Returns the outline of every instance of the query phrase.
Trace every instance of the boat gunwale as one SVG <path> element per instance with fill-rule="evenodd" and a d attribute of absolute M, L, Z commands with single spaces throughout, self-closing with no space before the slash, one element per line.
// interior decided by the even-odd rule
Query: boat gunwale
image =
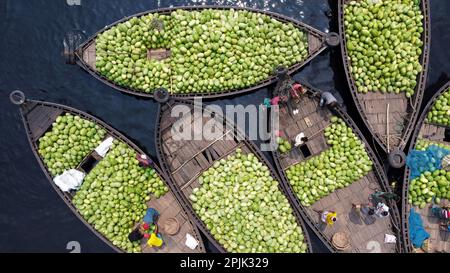
<path fill-rule="evenodd" d="M 417 83 L 413 97 L 414 101 L 413 110 L 408 114 L 412 116 L 408 120 L 408 124 L 402 133 L 401 140 L 398 146 L 399 150 L 404 150 L 407 144 L 413 130 L 418 117 L 418 108 L 420 108 L 422 102 L 425 89 L 426 80 L 428 75 L 429 61 L 431 41 L 431 28 L 430 5 L 429 0 L 421 0 L 421 9 L 423 17 L 422 23 L 424 31 L 421 38 L 423 44 L 422 48 L 422 53 L 420 57 L 420 62 L 422 69 L 415 79 Z M 344 16 L 344 10 L 345 6 L 349 0 L 338 0 L 338 20 L 341 49 L 344 69 L 352 98 L 366 126 L 370 131 L 379 145 L 387 152 L 387 146 L 379 136 L 375 134 L 363 108 L 361 105 L 362 101 L 358 97 L 359 94 L 355 79 L 350 71 L 350 64 L 345 33 Z"/>
<path fill-rule="evenodd" d="M 409 226 L 408 219 L 409 217 L 407 209 L 408 206 L 412 206 L 408 202 L 409 183 L 410 173 L 410 169 L 406 166 L 405 166 L 402 189 L 402 230 L 405 249 L 408 252 L 412 252 L 412 246 L 411 242 L 409 238 Z M 414 133 L 408 148 L 408 153 L 414 149 L 418 141 L 420 132 L 424 124 L 426 123 L 425 120 L 429 112 L 435 104 L 438 98 L 450 88 L 450 80 L 438 90 L 428 102 L 418 120 L 417 124 L 413 133 Z"/>
<path fill-rule="evenodd" d="M 158 114 L 155 133 L 155 138 L 157 155 L 161 168 L 167 172 L 166 175 L 172 189 L 178 196 L 179 200 L 183 200 L 182 204 L 190 213 L 193 220 L 197 225 L 197 226 L 213 245 L 222 253 L 227 253 L 225 249 L 214 237 L 195 211 L 192 206 L 192 203 L 182 191 L 179 185 L 175 181 L 170 173 L 170 168 L 165 158 L 162 146 L 162 132 L 161 121 L 163 112 L 161 103 L 158 103 Z M 307 246 L 307 253 L 313 253 L 310 236 L 301 213 L 296 210 L 292 194 L 290 193 L 284 188 L 282 180 L 277 171 L 260 150 L 256 146 L 253 142 L 248 139 L 245 133 L 241 132 L 239 128 L 236 125 L 230 124 L 229 119 L 216 112 L 215 116 L 224 118 L 226 125 L 232 127 L 234 136 L 238 137 L 241 139 L 238 143 L 242 143 L 269 169 L 271 175 L 278 183 L 278 188 L 288 201 L 295 219 L 301 230 L 304 237 L 303 241 Z M 174 101 L 180 103 L 186 104 L 194 108 L 197 107 L 192 101 L 182 98 L 172 98 L 167 103 Z M 202 104 L 201 108 L 203 112 L 211 113 L 206 107 L 205 109 L 206 104 Z M 208 168 L 212 167 L 214 162 L 219 160 L 215 160 Z"/>
<path fill-rule="evenodd" d="M 383 170 L 383 168 L 371 147 L 362 133 L 351 118 L 340 105 L 335 109 L 330 109 L 331 113 L 338 116 L 343 119 L 347 126 L 349 126 L 365 146 L 365 150 L 373 163 L 373 167 L 372 169 L 378 180 L 378 187 L 379 185 L 384 192 L 392 192 L 389 186 L 386 174 Z M 306 207 L 302 205 L 291 185 L 287 176 L 281 165 L 280 158 L 280 153 L 276 150 L 271 152 L 280 176 L 286 189 L 294 198 L 293 200 L 297 208 L 304 218 L 304 220 L 328 249 L 333 253 L 337 253 L 340 252 L 333 247 L 330 239 L 326 238 L 322 231 L 319 230 L 317 226 L 306 211 Z M 400 239 L 401 232 L 400 221 L 400 211 L 396 203 L 389 199 L 388 204 L 391 209 L 391 220 L 392 230 L 397 232 L 397 244 L 396 248 L 401 252 L 405 249 L 404 248 Z M 315 94 L 319 94 L 322 92 L 306 83 L 300 83 Z M 319 99 L 316 95 L 313 99 L 317 100 Z"/>
<path fill-rule="evenodd" d="M 69 197 L 70 193 L 65 193 L 53 183 L 53 179 L 42 158 L 38 151 L 38 139 L 34 139 L 26 116 L 30 112 L 26 113 L 21 105 L 20 108 L 20 113 L 31 148 L 42 170 L 55 191 L 72 211 L 75 216 L 83 223 L 99 238 L 116 252 L 121 253 L 126 253 L 125 250 L 115 245 L 104 235 L 91 224 L 86 221 Z M 66 105 L 56 103 L 37 100 L 31 100 L 27 99 L 24 103 L 36 103 L 35 107 L 43 106 L 48 107 L 52 107 L 63 111 L 63 113 L 71 113 L 93 122 L 102 127 L 111 136 L 127 144 L 134 150 L 151 158 L 132 141 L 117 130 L 99 118 L 85 112 Z M 167 179 L 165 174 L 156 163 L 152 167 L 164 181 L 167 185 Z M 203 250 L 205 250 L 203 241 L 197 230 L 193 230 L 195 234 L 196 239 L 199 240 L 199 247 Z M 180 207 L 186 215 L 187 219 L 194 229 L 196 229 L 196 227 L 187 213 L 183 208 L 181 202 L 177 201 Z M 51 124 L 47 129 L 47 130 L 53 126 Z"/>
<path fill-rule="evenodd" d="M 95 78 L 107 85 L 115 89 L 125 93 L 141 97 L 150 98 L 154 98 L 153 93 L 148 93 L 119 85 L 102 75 L 97 71 L 91 68 L 83 59 L 83 52 L 95 41 L 99 34 L 119 24 L 136 17 L 141 17 L 150 14 L 156 13 L 165 15 L 177 10 L 195 11 L 207 9 L 222 10 L 242 10 L 266 15 L 284 23 L 292 23 L 298 29 L 315 36 L 322 41 L 322 46 L 312 53 L 308 53 L 308 57 L 301 62 L 298 62 L 288 68 L 288 75 L 293 74 L 306 65 L 313 59 L 324 51 L 327 47 L 325 43 L 326 33 L 323 32 L 307 24 L 295 19 L 278 13 L 247 7 L 230 6 L 220 5 L 205 5 L 203 6 L 180 6 L 154 9 L 127 16 L 112 23 L 99 30 L 91 36 L 75 50 L 76 63 Z M 257 83 L 252 86 L 240 89 L 223 90 L 219 92 L 181 93 L 170 93 L 172 97 L 177 98 L 192 99 L 199 96 L 205 99 L 212 99 L 252 92 L 276 82 L 276 74 L 271 76 Z"/>

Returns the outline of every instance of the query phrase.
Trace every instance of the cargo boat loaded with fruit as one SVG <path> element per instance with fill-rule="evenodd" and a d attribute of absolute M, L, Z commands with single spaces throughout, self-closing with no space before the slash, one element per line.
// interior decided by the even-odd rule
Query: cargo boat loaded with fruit
<path fill-rule="evenodd" d="M 403 237 L 405 241 L 405 245 L 408 252 L 450 252 L 450 230 L 442 230 L 439 224 L 445 222 L 434 215 L 430 207 L 434 203 L 440 206 L 449 206 L 450 194 L 450 172 L 444 169 L 435 168 L 422 171 L 413 179 L 411 170 L 408 166 L 414 166 L 415 161 L 411 159 L 405 170 L 403 185 L 403 198 L 402 223 Z M 443 148 L 445 153 L 450 153 L 450 82 L 447 82 L 433 97 L 426 106 L 424 111 L 419 119 L 418 124 L 414 132 L 409 149 L 409 155 L 414 151 L 432 151 L 427 148 L 433 147 L 436 148 Z M 420 215 L 425 229 L 429 234 L 429 240 L 426 246 L 413 245 L 410 232 L 410 213 L 412 209 Z M 438 165 L 442 165 L 440 161 Z"/>
<path fill-rule="evenodd" d="M 31 100 L 26 100 L 22 92 L 15 91 L 11 95 L 11 102 L 20 105 L 20 111 L 31 148 L 50 183 L 58 194 L 78 218 L 95 234 L 114 250 L 120 252 L 166 253 L 171 252 L 205 252 L 202 240 L 197 229 L 179 203 L 171 190 L 165 185 L 166 181 L 164 174 L 155 164 L 145 168 L 139 166 L 136 157 L 145 153 L 123 135 L 96 117 L 70 107 L 54 103 Z M 145 214 L 146 209 L 152 207 L 160 213 L 157 222 L 159 232 L 165 241 L 161 248 L 151 248 L 144 241 L 132 243 L 128 240 L 128 235 Z M 84 180 L 78 190 L 63 191 L 54 182 L 54 178 L 69 169 L 74 169 L 85 174 Z M 95 150 L 100 143 L 111 136 L 115 141 L 103 158 Z M 193 250 L 184 245 L 188 233 L 198 241 L 198 246 Z"/>
<path fill-rule="evenodd" d="M 337 40 L 337 35 L 324 33 L 296 20 L 271 12 L 241 7 L 217 6 L 191 6 L 158 9 L 137 14 L 118 21 L 95 34 L 71 53 L 69 62 L 78 64 L 96 78 L 108 85 L 124 92 L 139 96 L 153 97 L 153 92 L 159 88 L 167 88 L 173 97 L 191 98 L 195 96 L 212 97 L 220 97 L 253 91 L 274 82 L 273 70 L 279 65 L 289 66 L 289 73 L 294 73 L 326 48 L 326 43 L 333 45 Z"/>
<path fill-rule="evenodd" d="M 273 151 L 274 160 L 283 182 L 289 194 L 295 196 L 295 205 L 306 221 L 321 240 L 332 252 L 403 252 L 400 225 L 400 215 L 396 203 L 392 198 L 383 198 L 392 194 L 386 175 L 376 156 L 351 118 L 339 107 L 332 109 L 319 105 L 320 91 L 302 83 L 303 88 L 307 92 L 296 101 L 292 101 L 290 108 L 285 104 L 280 104 L 278 111 L 279 128 L 277 134 L 278 149 Z M 294 83 L 292 78 L 281 75 L 276 87 L 279 95 L 289 91 Z M 376 208 L 382 202 L 389 207 L 389 217 L 379 218 L 378 214 L 368 215 L 363 208 Z M 336 222 L 329 226 L 320 219 L 323 211 L 336 212 Z M 396 237 L 396 242 L 385 243 L 385 235 L 392 235 Z"/>
<path fill-rule="evenodd" d="M 422 101 L 427 76 L 430 47 L 430 16 L 428 0 L 409 0 L 405 1 L 385 0 L 381 1 L 363 0 L 339 0 L 339 24 L 341 40 L 341 47 L 344 66 L 351 93 L 358 110 L 377 143 L 390 155 L 389 162 L 393 167 L 398 168 L 404 166 L 404 156 L 403 151 L 413 130 Z"/>
<path fill-rule="evenodd" d="M 158 156 L 162 167 L 167 173 L 167 177 L 192 215 L 198 226 L 213 244 L 222 252 L 280 253 L 291 252 L 298 253 L 311 252 L 310 242 L 303 222 L 299 214 L 292 207 L 291 198 L 287 196 L 279 181 L 279 177 L 261 153 L 234 125 L 223 119 L 222 113 L 182 99 L 171 99 L 159 105 L 159 113 L 156 136 Z M 177 116 L 183 112 L 183 117 Z M 203 130 L 197 126 L 203 126 Z"/>

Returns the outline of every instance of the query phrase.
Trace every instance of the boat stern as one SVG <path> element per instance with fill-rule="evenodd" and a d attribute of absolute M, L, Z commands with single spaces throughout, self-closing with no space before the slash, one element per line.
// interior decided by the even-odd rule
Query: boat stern
<path fill-rule="evenodd" d="M 77 64 L 81 66 L 86 69 L 89 69 L 95 72 L 97 71 L 96 66 L 96 44 L 95 39 L 92 39 L 78 48 L 73 52 L 75 59 L 73 64 Z"/>

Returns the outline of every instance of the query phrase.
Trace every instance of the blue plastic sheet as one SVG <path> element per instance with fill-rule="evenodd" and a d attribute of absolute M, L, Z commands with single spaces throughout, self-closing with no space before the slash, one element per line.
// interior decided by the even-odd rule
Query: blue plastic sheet
<path fill-rule="evenodd" d="M 430 234 L 424 229 L 422 220 L 420 215 L 414 211 L 413 207 L 410 211 L 409 218 L 408 217 L 410 239 L 412 244 L 415 248 L 419 248 L 422 247 L 424 241 L 430 237 Z"/>
<path fill-rule="evenodd" d="M 143 222 L 150 224 L 154 224 L 156 219 L 159 215 L 158 211 L 157 211 L 153 208 L 148 208 L 146 212 L 146 214 L 143 219 Z"/>
<path fill-rule="evenodd" d="M 407 165 L 411 171 L 411 175 L 410 178 L 411 180 L 418 177 L 423 173 L 427 171 L 432 172 L 436 170 L 441 169 L 441 162 L 444 157 L 450 154 L 450 150 L 440 147 L 436 145 L 431 145 L 424 151 L 412 150 L 407 157 L 406 162 Z"/>

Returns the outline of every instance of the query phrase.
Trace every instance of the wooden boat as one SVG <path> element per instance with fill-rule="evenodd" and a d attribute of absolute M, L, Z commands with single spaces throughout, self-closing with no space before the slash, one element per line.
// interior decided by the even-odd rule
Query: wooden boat
<path fill-rule="evenodd" d="M 148 11 L 136 14 L 122 19 L 108 26 L 96 33 L 74 50 L 74 56 L 69 52 L 65 52 L 69 56 L 70 62 L 75 62 L 94 77 L 106 84 L 120 91 L 138 96 L 149 97 L 153 97 L 153 92 L 147 93 L 133 89 L 129 87 L 120 86 L 99 73 L 96 67 L 96 40 L 99 35 L 110 28 L 127 21 L 135 17 L 141 17 L 150 14 L 155 14 L 166 15 L 178 10 L 195 11 L 201 11 L 206 9 L 227 10 L 247 11 L 267 15 L 283 23 L 290 23 L 303 32 L 307 34 L 308 44 L 308 54 L 305 59 L 289 67 L 289 73 L 294 73 L 323 51 L 326 47 L 326 42 L 331 45 L 339 44 L 336 38 L 338 34 L 326 34 L 301 22 L 285 16 L 276 13 L 249 8 L 225 6 L 193 6 L 165 8 Z M 207 98 L 214 98 L 239 94 L 254 91 L 262 87 L 269 85 L 275 81 L 275 77 L 271 76 L 253 85 L 240 89 L 226 90 L 210 93 L 200 91 L 193 93 L 173 93 L 172 97 L 192 98 L 196 96 L 201 96 Z M 165 54 L 168 52 L 154 52 L 159 56 L 154 58 L 166 58 L 171 54 Z M 162 87 L 170 90 L 171 86 L 160 86 Z"/>
<path fill-rule="evenodd" d="M 450 233 L 439 230 L 439 221 L 431 212 L 428 203 L 425 208 L 421 209 L 413 205 L 408 203 L 409 190 L 410 184 L 410 169 L 406 165 L 404 175 L 402 195 L 402 199 L 403 203 L 402 208 L 402 229 L 405 247 L 407 252 L 413 252 L 414 249 L 410 240 L 408 219 L 410 210 L 414 208 L 415 212 L 421 215 L 424 227 L 430 235 L 429 247 L 430 252 L 439 251 L 450 252 L 450 242 L 449 244 Z M 409 147 L 409 151 L 415 150 L 418 140 L 423 139 L 438 144 L 450 145 L 450 142 L 446 136 L 450 128 L 446 126 L 440 125 L 433 123 L 429 123 L 426 119 L 428 113 L 432 108 L 439 97 L 441 95 L 450 88 L 450 82 L 447 82 L 433 97 L 428 103 L 425 108 L 419 119 L 416 127 Z"/>
<path fill-rule="evenodd" d="M 39 138 L 50 129 L 56 118 L 66 113 L 69 113 L 94 122 L 103 128 L 107 131 L 107 137 L 110 136 L 125 143 L 139 154 L 145 153 L 122 134 L 99 119 L 86 113 L 67 106 L 54 103 L 31 100 L 25 100 L 23 93 L 16 93 L 11 95 L 13 101 L 20 105 L 20 111 L 31 147 L 44 173 L 55 190 L 67 205 L 80 220 L 95 234 L 109 246 L 117 252 L 124 252 L 124 250 L 117 247 L 101 233 L 95 229 L 93 225 L 89 224 L 83 217 L 72 201 L 76 192 L 63 192 L 53 181 L 53 177 L 47 167 L 38 151 Z M 192 223 L 185 211 L 179 203 L 172 191 L 169 192 L 157 199 L 152 197 L 147 203 L 148 207 L 155 208 L 160 214 L 158 223 L 166 223 L 166 220 L 176 219 L 179 225 L 179 231 L 174 235 L 165 234 L 162 232 L 165 244 L 162 248 L 154 248 L 148 247 L 146 243 L 141 244 L 142 252 L 151 253 L 188 252 L 205 252 L 203 242 L 197 229 Z M 89 171 L 85 171 L 85 162 L 90 161 L 100 161 L 102 158 L 93 151 L 85 157 L 76 169 L 89 174 Z M 187 233 L 191 234 L 199 243 L 196 249 L 192 250 L 185 246 L 186 236 Z M 164 174 L 157 165 L 152 166 L 163 181 L 167 181 Z"/>
<path fill-rule="evenodd" d="M 351 0 L 339 0 L 339 26 L 341 41 L 341 49 L 344 66 L 347 79 L 354 102 L 366 125 L 369 129 L 377 142 L 388 154 L 392 152 L 397 154 L 405 148 L 411 134 L 418 115 L 418 109 L 420 108 L 425 88 L 426 77 L 427 78 L 431 36 L 430 31 L 430 9 L 428 0 L 421 0 L 421 9 L 424 17 L 423 22 L 424 31 L 422 34 L 423 47 L 420 62 L 422 70 L 417 77 L 417 83 L 414 95 L 409 99 L 406 97 L 405 92 L 395 93 L 370 92 L 366 93 L 358 92 L 355 80 L 350 69 L 350 61 L 347 49 L 346 36 L 346 31 L 344 23 L 344 8 Z M 396 168 L 403 166 L 404 162 L 399 165 L 389 162 Z M 393 158 L 394 162 L 401 162 L 402 158 Z"/>
<path fill-rule="evenodd" d="M 350 117 L 339 106 L 331 111 L 328 107 L 319 107 L 320 91 L 302 82 L 303 87 L 307 92 L 298 102 L 292 101 L 290 112 L 289 105 L 281 104 L 278 109 L 279 131 L 282 138 L 288 141 L 295 139 L 302 132 L 309 140 L 296 147 L 292 144 L 293 149 L 282 154 L 278 149 L 272 152 L 276 166 L 286 189 L 291 196 L 295 196 L 294 201 L 296 207 L 301 213 L 305 221 L 328 248 L 332 252 L 402 252 L 400 232 L 400 215 L 395 201 L 380 199 L 389 206 L 390 217 L 377 219 L 363 214 L 354 209 L 352 205 L 364 205 L 369 204 L 369 197 L 376 192 L 391 192 L 385 172 L 362 134 Z M 336 190 L 322 197 L 308 206 L 303 205 L 288 177 L 288 169 L 295 165 L 313 160 L 322 153 L 331 148 L 325 135 L 325 129 L 330 125 L 332 116 L 340 117 L 365 146 L 366 151 L 373 164 L 372 168 L 365 176 L 345 187 Z M 321 221 L 320 211 L 335 211 L 337 215 L 337 220 L 334 225 L 328 226 Z M 288 90 L 294 82 L 290 77 L 283 78 L 277 83 L 276 90 Z M 397 240 L 394 244 L 384 244 L 385 234 L 395 235 Z M 296 109 L 300 111 L 295 115 L 291 112 Z M 306 183 L 313 183 L 304 178 Z M 336 170 L 340 166 L 336 162 Z"/>
<path fill-rule="evenodd" d="M 157 147 L 158 157 L 161 163 L 162 168 L 167 172 L 167 176 L 170 182 L 177 190 L 179 198 L 183 200 L 200 230 L 220 252 L 226 252 L 226 249 L 216 240 L 200 217 L 193 208 L 192 200 L 189 197 L 195 188 L 199 187 L 199 177 L 215 163 L 235 153 L 239 147 L 243 154 L 252 153 L 256 156 L 263 165 L 268 166 L 271 176 L 278 181 L 280 181 L 278 176 L 273 168 L 262 154 L 235 126 L 228 123 L 228 121 L 219 121 L 214 119 L 215 116 L 221 118 L 220 114 L 215 113 L 211 115 L 210 111 L 202 106 L 183 99 L 171 99 L 164 103 L 160 103 L 159 108 L 159 114 L 156 133 Z M 207 123 L 213 128 L 218 128 L 219 132 L 225 132 L 224 134 L 210 140 L 194 140 L 190 141 L 184 140 L 177 140 L 177 132 L 173 133 L 171 128 L 174 122 L 178 122 L 179 117 L 171 117 L 171 109 L 179 105 L 188 107 L 189 111 L 200 110 L 203 108 L 204 113 L 202 120 L 203 124 Z M 312 252 L 309 237 L 304 224 L 299 214 L 294 210 L 292 210 L 296 219 L 297 223 L 303 231 L 304 241 L 307 247 L 307 251 Z M 190 121 L 186 119 L 181 121 L 193 124 L 191 132 L 195 133 L 195 125 L 193 120 L 199 120 L 194 117 Z M 286 196 L 284 189 L 280 185 L 279 187 L 282 193 Z M 288 195 L 288 200 L 292 208 L 291 197 Z"/>

